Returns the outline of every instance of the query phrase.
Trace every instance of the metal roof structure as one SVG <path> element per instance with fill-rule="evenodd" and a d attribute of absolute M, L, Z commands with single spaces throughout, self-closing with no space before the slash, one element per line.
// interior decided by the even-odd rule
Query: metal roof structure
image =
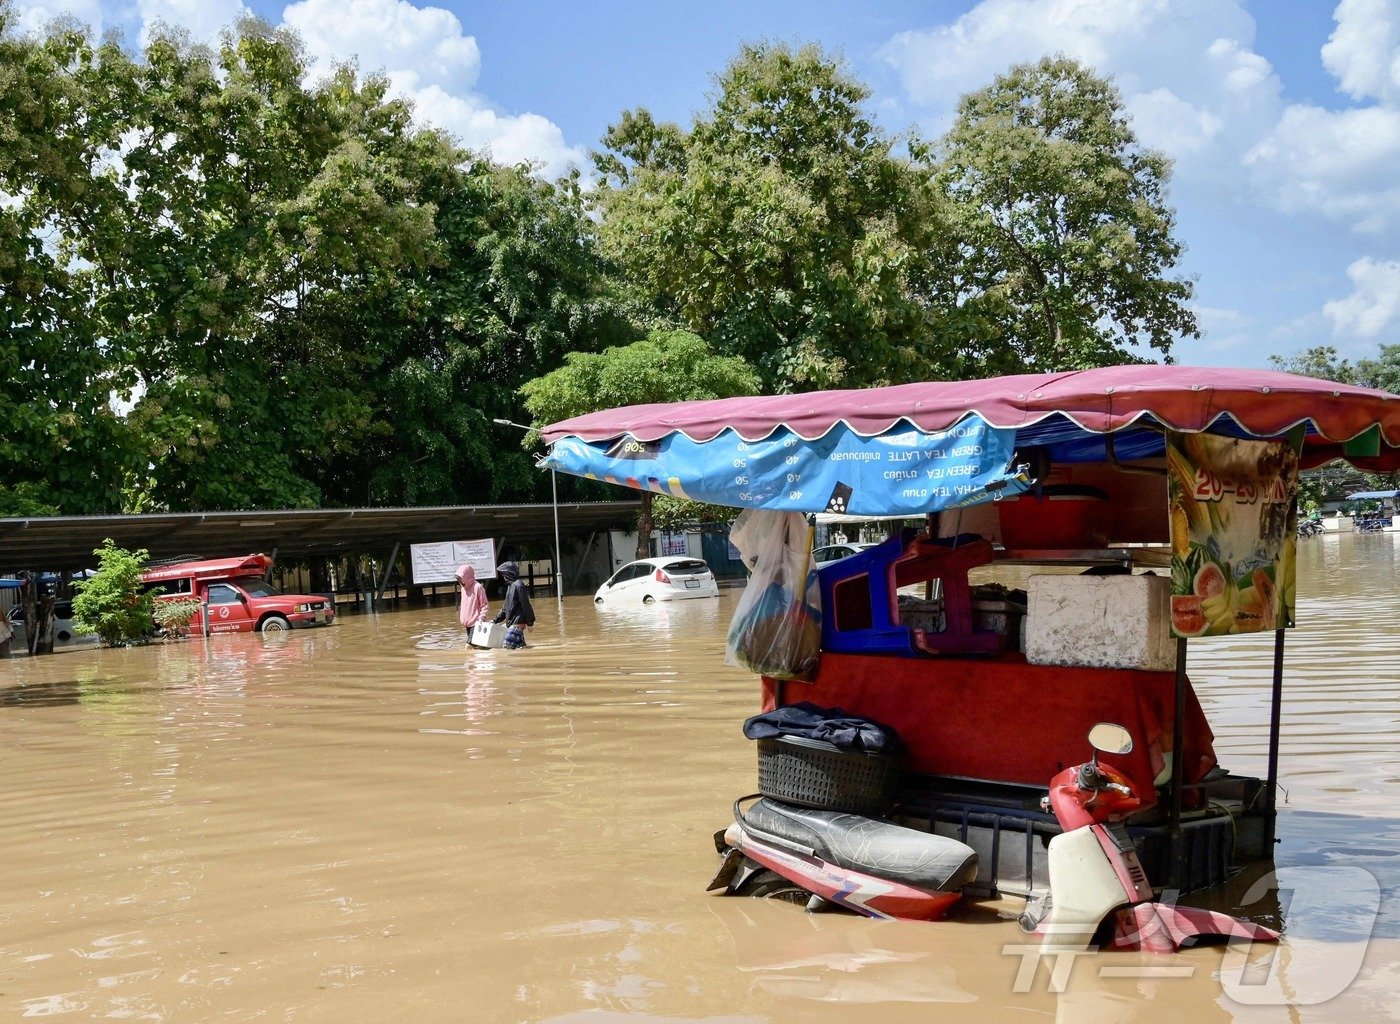
<path fill-rule="evenodd" d="M 1358 500 L 1391 499 L 1400 498 L 1400 490 L 1390 490 L 1386 491 L 1365 491 L 1348 494 L 1346 500 Z"/>
<path fill-rule="evenodd" d="M 252 552 L 274 553 L 280 562 L 388 550 L 392 545 L 483 538 L 502 538 L 507 546 L 553 545 L 554 507 L 550 503 L 402 508 L 315 509 L 10 518 L 0 518 L 0 574 L 29 570 L 80 570 L 96 563 L 92 553 L 107 537 L 126 549 L 146 548 L 154 560 L 188 556 L 211 557 Z M 576 537 L 615 527 L 634 528 L 638 501 L 560 503 L 558 509 L 561 536 Z"/>

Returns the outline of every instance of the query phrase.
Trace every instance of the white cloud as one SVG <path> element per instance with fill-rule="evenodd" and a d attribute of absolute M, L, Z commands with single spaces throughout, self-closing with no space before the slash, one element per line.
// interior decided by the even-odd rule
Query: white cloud
<path fill-rule="evenodd" d="M 409 93 L 422 120 L 448 131 L 470 148 L 490 154 L 498 163 L 513 164 L 525 161 L 537 161 L 544 176 L 553 178 L 566 173 L 571 166 L 584 164 L 585 152 L 581 147 L 566 145 L 561 128 L 538 114 L 507 115 L 499 113 L 476 95 L 459 96 L 450 94 L 435 85 Z"/>
<path fill-rule="evenodd" d="M 1122 0 L 985 0 L 949 25 L 898 34 L 882 49 L 882 56 L 899 71 L 910 98 L 931 111 L 938 127 L 949 121 L 959 95 L 986 85 L 1011 65 L 1061 52 L 1114 77 L 1140 140 L 1178 159 L 1182 174 L 1219 177 L 1224 167 L 1235 164 L 1247 144 L 1239 141 L 1242 133 L 1253 139 L 1277 114 L 1281 84 L 1268 61 L 1252 50 L 1256 23 L 1238 0 Z"/>
<path fill-rule="evenodd" d="M 138 42 L 144 48 L 149 42 L 158 23 L 185 28 L 195 42 L 213 43 L 218 40 L 220 32 L 248 13 L 248 9 L 238 0 L 137 0 L 136 8 L 141 21 Z"/>
<path fill-rule="evenodd" d="M 100 0 L 21 0 L 13 6 L 17 15 L 15 26 L 21 34 L 42 35 L 50 23 L 59 18 L 70 16 L 88 25 L 96 32 L 100 32 L 104 26 Z"/>
<path fill-rule="evenodd" d="M 1341 0 L 1334 13 L 1336 28 L 1321 52 L 1323 62 L 1345 92 L 1357 100 L 1371 99 L 1393 104 L 1400 100 L 1400 0 Z"/>
<path fill-rule="evenodd" d="M 412 87 L 438 86 L 451 93 L 473 88 L 481 69 L 480 52 L 474 37 L 464 34 L 462 23 L 451 11 L 436 7 L 417 7 L 405 0 L 301 0 L 286 7 L 282 20 L 302 37 L 319 73 L 328 69 L 331 64 L 355 56 L 364 71 L 384 70 L 389 76 Z"/>
<path fill-rule="evenodd" d="M 383 70 L 389 79 L 392 93 L 413 102 L 420 121 L 446 130 L 471 149 L 490 153 L 496 161 L 511 164 L 532 160 L 547 177 L 555 177 L 584 162 L 584 149 L 566 144 L 561 128 L 538 113 L 510 114 L 502 112 L 474 89 L 481 70 L 481 54 L 475 38 L 467 34 L 458 18 L 449 11 L 432 6 L 419 7 L 405 0 L 300 0 L 284 9 L 284 23 L 303 37 L 316 74 L 326 71 L 334 64 L 355 58 L 363 71 Z"/>
<path fill-rule="evenodd" d="M 1400 218 L 1400 178 L 1395 169 L 1400 163 L 1400 110 L 1378 107 L 1331 111 L 1311 106 L 1293 105 L 1284 112 L 1276 127 L 1251 151 L 1246 160 L 1275 205 L 1286 212 L 1314 212 L 1346 223 L 1359 232 L 1379 233 Z"/>
<path fill-rule="evenodd" d="M 1346 270 L 1354 288 L 1350 296 L 1324 304 L 1323 313 L 1331 323 L 1334 338 L 1345 340 L 1375 341 L 1400 327 L 1400 262 L 1375 260 L 1364 256 L 1352 263 Z"/>
<path fill-rule="evenodd" d="M 1237 309 L 1202 306 L 1196 306 L 1194 310 L 1202 334 L 1201 345 L 1211 351 L 1223 351 L 1240 347 L 1254 342 L 1253 319 Z"/>

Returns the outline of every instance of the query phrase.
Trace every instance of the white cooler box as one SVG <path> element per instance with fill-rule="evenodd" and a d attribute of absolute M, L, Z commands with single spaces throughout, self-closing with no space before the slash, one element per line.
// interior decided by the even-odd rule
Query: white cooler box
<path fill-rule="evenodd" d="M 1037 575 L 1029 578 L 1024 652 L 1029 663 L 1043 665 L 1118 668 L 1157 671 L 1174 671 L 1176 646 L 1170 631 L 1170 578 L 1163 576 L 1135 575 Z"/>
<path fill-rule="evenodd" d="M 504 623 L 479 622 L 473 627 L 469 641 L 472 646 L 482 648 L 502 648 L 507 628 Z"/>

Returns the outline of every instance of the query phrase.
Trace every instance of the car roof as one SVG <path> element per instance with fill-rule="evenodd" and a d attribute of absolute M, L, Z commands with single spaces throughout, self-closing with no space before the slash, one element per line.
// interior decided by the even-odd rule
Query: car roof
<path fill-rule="evenodd" d="M 656 566 L 660 566 L 681 560 L 687 561 L 704 562 L 704 559 L 697 556 L 685 555 L 681 554 L 668 556 L 652 557 L 637 560 L 627 563 L 627 565 L 644 564 Z"/>

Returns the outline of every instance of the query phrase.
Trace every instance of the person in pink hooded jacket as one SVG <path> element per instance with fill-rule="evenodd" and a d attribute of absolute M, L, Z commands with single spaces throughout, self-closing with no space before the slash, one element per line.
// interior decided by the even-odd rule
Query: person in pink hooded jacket
<path fill-rule="evenodd" d="M 489 613 L 489 602 L 483 585 L 476 580 L 473 566 L 463 564 L 457 568 L 456 576 L 461 588 L 459 619 L 462 628 L 469 630 L 477 623 L 486 620 Z"/>

